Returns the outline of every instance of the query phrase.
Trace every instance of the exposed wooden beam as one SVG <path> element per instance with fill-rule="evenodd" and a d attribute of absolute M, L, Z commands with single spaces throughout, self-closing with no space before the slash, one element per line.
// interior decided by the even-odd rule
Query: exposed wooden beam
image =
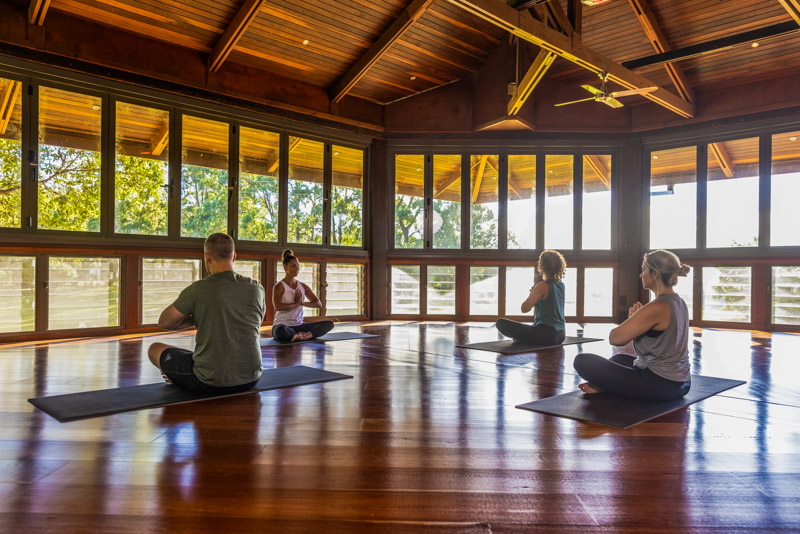
<path fill-rule="evenodd" d="M 40 26 L 44 24 L 44 20 L 50 5 L 50 0 L 31 0 L 29 5 L 28 14 L 28 19 L 30 24 L 38 25 Z"/>
<path fill-rule="evenodd" d="M 257 15 L 266 0 L 245 0 L 228 27 L 214 47 L 209 57 L 209 61 L 208 68 L 210 72 L 214 72 L 218 71 L 237 43 Z"/>
<path fill-rule="evenodd" d="M 734 175 L 734 164 L 729 154 L 722 143 L 718 142 L 709 144 L 709 150 L 713 155 L 720 167 L 720 168 L 727 178 L 732 178 Z"/>
<path fill-rule="evenodd" d="M 168 145 L 169 137 L 169 122 L 166 120 L 151 142 L 151 155 L 158 156 L 162 154 L 164 150 Z"/>
<path fill-rule="evenodd" d="M 333 86 L 330 92 L 332 103 L 339 102 L 367 72 L 389 49 L 425 12 L 434 0 L 413 0 L 408 6 L 395 20 L 384 33 L 380 36 L 360 59 L 354 63 L 342 77 Z"/>
<path fill-rule="evenodd" d="M 586 69 L 598 74 L 604 72 L 608 73 L 608 80 L 620 85 L 625 89 L 639 89 L 658 85 L 633 72 L 607 57 L 596 52 L 536 20 L 525 12 L 519 12 L 508 6 L 501 0 L 447 0 L 448 2 L 469 12 L 519 37 L 554 53 Z M 655 91 L 641 95 L 642 96 L 684 117 L 694 117 L 694 105 L 660 87 Z"/>
<path fill-rule="evenodd" d="M 488 160 L 489 155 L 482 155 L 478 163 L 478 168 L 476 172 L 475 182 L 473 186 L 472 195 L 472 204 L 476 203 L 478 197 L 483 176 L 485 172 L 486 165 Z"/>
<path fill-rule="evenodd" d="M 661 53 L 668 52 L 670 48 L 664 35 L 652 11 L 647 4 L 647 0 L 628 0 L 633 9 L 648 39 L 656 52 Z M 681 98 L 689 102 L 695 102 L 694 93 L 682 69 L 679 65 L 672 63 L 667 63 L 663 65 L 667 71 Z"/>
<path fill-rule="evenodd" d="M 780 3 L 787 11 L 797 23 L 800 26 L 800 0 L 778 0 Z"/>
<path fill-rule="evenodd" d="M 569 21 L 567 14 L 564 11 L 559 0 L 550 0 L 542 5 L 547 12 L 551 19 L 562 33 L 571 36 L 573 32 L 573 28 Z"/>
<path fill-rule="evenodd" d="M 434 195 L 434 199 L 437 199 L 443 195 L 451 185 L 457 181 L 461 178 L 461 170 L 459 169 L 452 172 L 447 176 L 445 178 L 439 186 L 438 185 L 437 191 Z"/>
<path fill-rule="evenodd" d="M 583 5 L 581 0 L 568 0 L 568 19 L 575 33 L 580 35 L 582 32 L 582 15 Z"/>
<path fill-rule="evenodd" d="M 508 104 L 507 111 L 508 115 L 512 116 L 517 114 L 537 85 L 541 80 L 557 56 L 553 52 L 546 50 L 541 50 L 529 68 L 521 81 L 515 88 L 514 93 L 510 99 Z"/>
<path fill-rule="evenodd" d="M 288 149 L 289 154 L 294 151 L 297 147 L 302 142 L 303 138 L 299 137 L 290 137 L 290 141 Z M 277 169 L 279 165 L 279 158 L 276 158 L 275 161 L 270 164 L 268 168 L 268 173 L 274 173 Z"/>
<path fill-rule="evenodd" d="M 598 155 L 585 155 L 585 161 L 590 167 L 604 185 L 610 190 L 611 186 L 611 181 L 610 170 L 605 165 Z"/>
<path fill-rule="evenodd" d="M 521 199 L 522 197 L 519 192 L 518 190 L 521 189 L 520 185 L 510 176 L 508 176 L 508 187 L 509 191 L 515 195 L 517 199 Z"/>
<path fill-rule="evenodd" d="M 6 89 L 0 97 L 0 135 L 5 135 L 7 129 L 13 112 L 15 103 L 21 90 L 21 82 L 12 80 Z"/>

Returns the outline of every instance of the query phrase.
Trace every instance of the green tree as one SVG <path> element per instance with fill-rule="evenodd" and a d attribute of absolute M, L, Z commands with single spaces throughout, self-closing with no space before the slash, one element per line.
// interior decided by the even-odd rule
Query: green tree
<path fill-rule="evenodd" d="M 19 141 L 8 139 L 0 139 L 0 227 L 20 228 L 21 224 L 21 145 Z"/>
<path fill-rule="evenodd" d="M 241 173 L 239 183 L 239 238 L 247 240 L 268 241 L 278 241 L 279 180 L 277 176 L 265 176 L 246 173 Z"/>
<path fill-rule="evenodd" d="M 357 188 L 334 186 L 332 193 L 332 219 L 331 240 L 332 244 L 347 246 L 362 246 L 362 215 L 363 211 L 362 190 Z"/>
<path fill-rule="evenodd" d="M 395 195 L 395 246 L 398 248 L 422 248 L 423 242 L 422 228 L 418 223 L 424 207 L 424 202 L 423 198 L 409 195 Z"/>
<path fill-rule="evenodd" d="M 188 165 L 184 165 L 182 169 L 181 188 L 181 235 L 192 237 L 205 237 L 213 233 L 227 231 L 228 181 L 228 174 L 226 170 Z"/>
<path fill-rule="evenodd" d="M 100 174 L 101 156 L 99 152 L 51 145 L 40 145 L 39 150 L 38 201 L 38 224 L 40 228 L 71 231 L 98 232 L 100 228 Z"/>
<path fill-rule="evenodd" d="M 289 180 L 288 187 L 288 241 L 295 243 L 305 243 L 318 244 L 322 243 L 323 216 L 322 185 L 317 183 L 297 180 Z"/>
<path fill-rule="evenodd" d="M 168 167 L 166 163 L 157 160 L 119 155 L 116 160 L 115 171 L 115 231 L 123 234 L 167 235 L 167 228 L 168 193 L 166 188 Z"/>

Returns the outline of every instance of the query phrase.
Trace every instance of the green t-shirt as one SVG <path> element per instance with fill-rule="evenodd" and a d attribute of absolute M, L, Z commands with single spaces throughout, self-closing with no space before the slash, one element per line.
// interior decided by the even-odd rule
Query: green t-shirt
<path fill-rule="evenodd" d="M 265 313 L 265 291 L 260 283 L 231 271 L 224 271 L 195 282 L 183 290 L 173 304 L 180 313 L 193 316 L 197 326 L 196 343 L 193 357 L 195 374 L 200 381 L 213 386 L 222 387 L 241 385 L 259 379 L 262 371 L 259 328 Z"/>

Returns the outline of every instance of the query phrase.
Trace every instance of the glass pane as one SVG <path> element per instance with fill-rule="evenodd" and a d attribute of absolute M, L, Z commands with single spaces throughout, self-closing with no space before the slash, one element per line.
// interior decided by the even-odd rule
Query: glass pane
<path fill-rule="evenodd" d="M 299 260 L 300 270 L 297 279 L 309 286 L 316 296 L 320 298 L 319 283 L 319 263 L 311 262 L 306 262 Z M 277 261 L 275 265 L 276 282 L 282 280 L 285 276 L 285 272 L 281 261 Z M 305 317 L 311 317 L 320 315 L 319 309 L 304 307 L 303 312 Z M 272 298 L 270 292 L 268 298 Z"/>
<path fill-rule="evenodd" d="M 123 234 L 167 235 L 169 135 L 169 112 L 122 102 L 116 103 L 115 165 L 114 190 L 115 202 L 114 215 L 115 221 L 114 232 Z"/>
<path fill-rule="evenodd" d="M 324 143 L 290 136 L 289 141 L 288 219 L 288 241 L 293 243 L 322 244 L 323 220 L 323 183 Z"/>
<path fill-rule="evenodd" d="M 573 175 L 574 159 L 572 155 L 547 155 L 545 162 L 546 166 L 545 179 L 545 248 L 568 249 L 573 248 L 573 227 L 574 223 L 573 188 Z"/>
<path fill-rule="evenodd" d="M 611 155 L 583 155 L 583 202 L 582 225 L 582 248 L 586 250 L 609 250 L 611 246 Z"/>
<path fill-rule="evenodd" d="M 497 316 L 499 312 L 498 306 L 499 298 L 498 288 L 499 276 L 499 267 L 476 267 L 470 267 L 470 296 L 469 315 L 486 315 Z"/>
<path fill-rule="evenodd" d="M 456 249 L 461 248 L 461 155 L 433 155 L 433 248 Z"/>
<path fill-rule="evenodd" d="M 363 186 L 364 150 L 337 146 L 334 145 L 332 159 L 332 198 L 331 213 L 332 217 L 331 232 L 331 243 L 335 245 L 360 247 L 362 243 Z"/>
<path fill-rule="evenodd" d="M 530 289 L 535 285 L 534 280 L 536 269 L 535 267 L 506 267 L 506 283 L 505 292 L 506 298 L 505 311 L 505 315 L 522 315 L 521 304 L 528 298 Z"/>
<path fill-rule="evenodd" d="M 584 273 L 584 316 L 589 317 L 608 317 L 613 315 L 613 268 L 585 268 Z"/>
<path fill-rule="evenodd" d="M 470 248 L 485 249 L 497 248 L 498 234 L 497 228 L 498 216 L 498 155 L 471 155 L 470 160 Z"/>
<path fill-rule="evenodd" d="M 241 127 L 239 141 L 240 145 L 239 156 L 239 197 L 238 232 L 240 240 L 268 241 L 273 242 L 278 241 L 279 193 L 279 155 L 280 135 L 276 133 Z"/>
<path fill-rule="evenodd" d="M 0 227 L 13 228 L 21 228 L 21 143 L 22 131 L 21 120 L 22 84 L 18 81 L 0 78 Z M 0 331 L 4 328 L 0 324 Z"/>
<path fill-rule="evenodd" d="M 456 266 L 429 265 L 427 269 L 427 313 L 433 315 L 438 314 L 455 315 L 456 311 L 455 306 L 456 302 Z"/>
<path fill-rule="evenodd" d="M 754 138 L 712 143 L 708 145 L 707 242 L 707 247 L 745 247 L 758 245 L 759 221 L 759 174 L 758 170 L 759 138 Z M 735 209 L 732 209 L 731 199 L 736 199 Z"/>
<path fill-rule="evenodd" d="M 91 232 L 100 231 L 101 147 L 102 98 L 40 86 L 39 91 L 39 119 L 38 212 L 38 227 L 44 229 Z"/>
<path fill-rule="evenodd" d="M 234 264 L 234 269 L 237 273 L 257 281 L 261 282 L 262 275 L 261 274 L 261 266 L 262 262 L 258 260 L 239 260 L 237 259 Z"/>
<path fill-rule="evenodd" d="M 420 266 L 400 265 L 395 265 L 391 267 L 391 313 L 396 315 L 401 314 L 420 314 Z"/>
<path fill-rule="evenodd" d="M 48 308 L 48 330 L 119 326 L 120 322 L 120 260 L 116 258 L 76 258 L 50 256 L 49 261 Z"/>
<path fill-rule="evenodd" d="M 536 249 L 536 155 L 508 155 L 508 199 L 507 226 L 508 230 L 507 243 L 508 249 Z"/>
<path fill-rule="evenodd" d="M 349 316 L 364 316 L 365 288 L 364 264 L 328 263 L 326 267 L 326 313 L 328 317 Z"/>
<path fill-rule="evenodd" d="M 771 246 L 800 246 L 800 234 L 797 230 L 796 222 L 797 200 L 800 196 L 800 131 L 796 131 L 772 135 L 772 166 L 771 189 L 770 242 Z"/>
<path fill-rule="evenodd" d="M 423 248 L 424 242 L 424 155 L 395 155 L 395 248 Z"/>
<path fill-rule="evenodd" d="M 200 279 L 202 272 L 200 259 L 145 258 L 144 258 L 142 258 L 142 274 L 141 297 L 142 312 L 141 324 L 146 325 L 157 324 L 159 316 L 163 310 L 174 302 L 182 290 L 193 282 Z"/>
<path fill-rule="evenodd" d="M 0 332 L 14 332 L 33 331 L 35 327 L 35 257 L 0 256 Z"/>
<path fill-rule="evenodd" d="M 672 288 L 685 302 L 687 306 L 689 318 L 691 321 L 693 318 L 693 306 L 694 270 L 692 268 L 686 277 L 678 277 L 678 283 Z"/>
<path fill-rule="evenodd" d="M 568 267 L 562 280 L 565 286 L 565 311 L 564 309 L 565 316 L 573 317 L 577 316 L 577 268 L 570 268 Z"/>
<path fill-rule="evenodd" d="M 800 266 L 774 266 L 772 270 L 772 323 L 777 324 L 783 324 L 800 325 Z"/>
<path fill-rule="evenodd" d="M 703 267 L 703 294 L 702 319 L 706 321 L 750 322 L 751 310 L 751 267 Z"/>
<path fill-rule="evenodd" d="M 181 219 L 181 236 L 206 238 L 209 234 L 227 231 L 229 124 L 190 116 L 184 116 L 182 127 Z"/>
<path fill-rule="evenodd" d="M 650 205 L 650 248 L 696 248 L 697 191 L 696 186 L 696 167 L 697 153 L 695 146 L 651 152 Z"/>

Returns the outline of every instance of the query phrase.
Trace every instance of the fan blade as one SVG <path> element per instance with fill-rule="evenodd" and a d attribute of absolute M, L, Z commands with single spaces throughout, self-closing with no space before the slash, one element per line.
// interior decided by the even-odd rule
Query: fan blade
<path fill-rule="evenodd" d="M 641 94 L 649 93 L 657 90 L 657 87 L 647 87 L 645 88 L 635 89 L 619 91 L 612 92 L 608 95 L 613 98 L 622 97 Z"/>
<path fill-rule="evenodd" d="M 596 95 L 602 95 L 603 91 L 590 85 L 582 85 L 581 87 L 593 94 Z"/>
<path fill-rule="evenodd" d="M 573 101 L 556 104 L 554 105 L 557 107 L 572 104 L 586 101 L 595 100 L 595 97 L 590 97 L 584 99 Z"/>
<path fill-rule="evenodd" d="M 616 108 L 623 107 L 623 104 L 612 97 L 610 96 L 600 100 L 600 101 L 613 108 Z"/>

